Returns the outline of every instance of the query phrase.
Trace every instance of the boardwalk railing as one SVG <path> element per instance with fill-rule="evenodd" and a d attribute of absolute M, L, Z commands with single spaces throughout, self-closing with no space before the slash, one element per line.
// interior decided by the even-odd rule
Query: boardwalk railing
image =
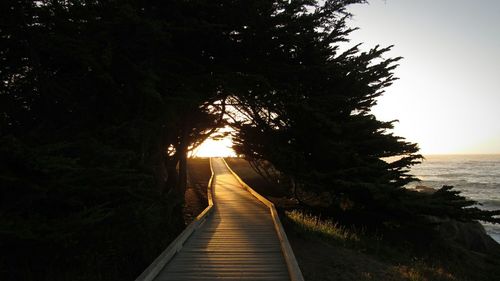
<path fill-rule="evenodd" d="M 152 281 L 159 273 L 169 261 L 173 258 L 175 254 L 181 250 L 184 244 L 194 231 L 202 225 L 213 210 L 213 193 L 212 186 L 214 178 L 214 173 L 212 165 L 211 158 L 210 161 L 211 176 L 209 180 L 207 188 L 208 206 L 188 225 L 184 231 L 179 234 L 175 240 L 171 242 L 167 248 L 155 259 L 135 281 Z"/>
<path fill-rule="evenodd" d="M 193 243 L 198 244 L 197 239 L 201 239 L 200 235 L 206 235 L 204 234 L 199 234 L 198 230 L 196 234 L 192 234 L 206 222 L 210 214 L 214 213 L 213 192 L 213 184 L 215 177 L 214 168 L 212 163 L 212 159 L 210 159 L 210 166 L 212 174 L 208 186 L 208 206 L 167 248 L 166 250 L 161 253 L 159 257 L 155 259 L 151 265 L 135 280 L 138 281 L 152 281 L 159 276 L 160 271 L 164 279 L 167 276 L 174 277 L 171 275 L 165 275 L 168 271 L 161 272 L 168 264 L 171 266 L 170 262 L 177 253 L 181 251 L 185 243 L 187 243 L 186 249 L 193 247 Z M 269 209 L 272 222 L 268 220 L 269 224 L 268 226 L 270 231 L 272 232 L 273 226 L 277 238 L 275 241 L 280 243 L 279 248 L 275 243 L 277 254 L 280 248 L 283 256 L 286 267 L 282 262 L 283 273 L 288 272 L 288 277 L 293 281 L 303 281 L 304 279 L 296 260 L 280 220 L 274 204 L 262 196 L 250 187 L 232 170 L 224 159 L 223 159 L 215 166 L 220 167 L 220 165 L 225 166 L 229 172 L 234 178 L 233 181 L 237 182 L 260 202 L 265 205 L 260 207 L 265 215 L 265 206 Z M 232 211 L 228 211 L 231 212 L 225 223 L 231 225 L 231 216 L 234 220 L 234 215 L 232 215 Z M 215 220 L 220 220 L 221 211 L 219 206 L 215 212 L 215 213 L 218 218 Z M 207 223 L 207 227 L 213 224 L 215 217 L 211 216 Z M 183 250 L 179 255 L 186 255 L 186 251 L 190 250 Z M 191 269 L 198 271 L 199 272 L 200 267 L 197 266 Z M 222 206 L 226 206 L 223 210 L 225 210 L 229 203 L 222 203 Z M 262 244 L 256 244 L 256 247 L 262 249 Z M 227 193 L 227 187 L 221 187 L 225 190 L 222 194 Z M 177 257 L 171 262 L 175 262 L 179 258 L 184 259 L 181 257 Z M 192 236 L 194 240 L 187 241 L 187 239 Z M 229 270 L 225 268 L 221 268 L 222 272 Z M 245 195 L 245 198 L 253 198 L 249 195 Z M 215 242 L 210 238 L 211 242 L 216 244 L 221 242 Z M 190 269 L 184 269 L 185 272 L 191 272 Z M 263 266 L 269 270 L 268 266 L 263 264 Z M 231 199 L 229 204 L 234 205 Z M 280 273 L 274 273 L 275 277 Z M 222 234 L 223 236 L 227 236 L 229 234 Z M 251 199 L 246 199 L 257 203 Z M 230 269 L 234 271 L 234 266 Z M 203 231 L 206 227 L 199 230 Z M 207 238 L 203 238 L 203 240 L 207 240 Z M 184 279 L 187 278 L 185 274 Z M 229 263 L 233 262 L 228 260 Z M 246 274 L 243 271 L 242 274 Z M 244 193 L 244 191 L 239 191 Z M 272 278 L 272 276 L 267 277 Z"/>
<path fill-rule="evenodd" d="M 282 252 L 284 256 L 290 276 L 291 281 L 304 281 L 304 279 L 294 254 L 282 225 L 275 207 L 273 203 L 264 197 L 254 190 L 243 181 L 230 167 L 224 159 L 223 160 L 225 164 L 228 169 L 241 185 L 255 197 L 264 204 L 270 209 L 271 214 L 276 232 L 280 241 Z"/>

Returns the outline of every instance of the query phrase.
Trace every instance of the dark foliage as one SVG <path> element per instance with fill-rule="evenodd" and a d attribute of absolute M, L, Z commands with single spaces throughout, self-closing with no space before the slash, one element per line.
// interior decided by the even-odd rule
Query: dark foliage
<path fill-rule="evenodd" d="M 211 113 L 207 107 L 216 95 L 216 82 L 211 79 L 203 59 L 185 46 L 197 46 L 195 34 L 205 27 L 182 13 L 190 11 L 184 1 L 164 3 L 160 1 L 145 3 L 138 1 L 1 1 L 0 120 L 0 249 L 3 253 L 0 266 L 0 280 L 129 280 L 135 278 L 184 227 L 181 211 L 186 172 L 186 151 L 209 134 L 216 127 L 220 117 Z"/>
<path fill-rule="evenodd" d="M 276 10 L 258 10 L 270 12 L 267 18 L 259 18 L 256 14 L 246 30 L 255 30 L 267 56 L 266 63 L 247 70 L 246 76 L 255 78 L 254 83 L 249 83 L 247 91 L 231 97 L 237 105 L 232 115 L 236 143 L 235 149 L 254 165 L 260 173 L 267 170 L 279 170 L 284 178 L 290 182 L 295 197 L 304 208 L 326 215 L 334 216 L 349 223 L 378 226 L 383 225 L 399 225 L 434 216 L 466 220 L 500 221 L 495 216 L 499 212 L 489 212 L 470 207 L 476 203 L 460 196 L 450 188 L 444 188 L 432 195 L 422 194 L 405 189 L 405 185 L 418 179 L 409 174 L 409 167 L 421 162 L 422 156 L 418 154 L 418 146 L 392 134 L 393 122 L 383 122 L 376 119 L 370 111 L 376 100 L 395 79 L 393 72 L 401 58 L 383 58 L 392 47 L 381 48 L 377 46 L 367 52 L 362 52 L 356 46 L 341 51 L 341 42 L 347 41 L 347 37 L 352 30 L 346 26 L 346 20 L 350 15 L 345 11 L 346 5 L 364 1 L 331 1 L 321 5 L 316 1 L 296 1 L 289 5 L 284 3 Z M 258 49 L 254 52 L 246 52 L 248 62 L 257 61 Z"/>

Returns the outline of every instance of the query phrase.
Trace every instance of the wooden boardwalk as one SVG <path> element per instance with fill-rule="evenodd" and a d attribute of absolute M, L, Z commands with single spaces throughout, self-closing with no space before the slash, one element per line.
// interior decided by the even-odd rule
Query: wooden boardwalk
<path fill-rule="evenodd" d="M 164 265 L 158 271 L 154 278 L 144 278 L 140 280 L 174 281 L 189 280 L 303 280 L 299 270 L 300 278 L 294 278 L 294 274 L 290 272 L 290 255 L 284 256 L 283 239 L 280 235 L 284 235 L 287 244 L 286 235 L 278 233 L 275 219 L 269 207 L 264 204 L 248 191 L 244 184 L 227 167 L 223 159 L 212 159 L 213 177 L 212 187 L 214 204 L 211 212 L 189 236 L 177 253 Z"/>

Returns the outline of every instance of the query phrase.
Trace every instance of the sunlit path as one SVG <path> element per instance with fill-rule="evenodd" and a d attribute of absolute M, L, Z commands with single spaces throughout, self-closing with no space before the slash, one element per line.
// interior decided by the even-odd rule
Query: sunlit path
<path fill-rule="evenodd" d="M 189 157 L 233 157 L 237 156 L 235 151 L 232 149 L 233 143 L 231 135 L 227 135 L 221 138 L 217 138 L 216 136 L 221 133 L 225 133 L 234 131 L 235 130 L 227 126 L 223 128 L 220 128 L 217 132 L 213 134 L 200 145 L 190 152 Z"/>
<path fill-rule="evenodd" d="M 282 251 L 280 241 L 276 232 L 269 208 L 259 201 L 242 186 L 228 169 L 221 158 L 212 159 L 215 180 L 213 184 L 214 198 L 214 210 L 208 219 L 188 239 L 181 250 L 160 272 L 155 280 L 290 280 L 288 269 Z"/>

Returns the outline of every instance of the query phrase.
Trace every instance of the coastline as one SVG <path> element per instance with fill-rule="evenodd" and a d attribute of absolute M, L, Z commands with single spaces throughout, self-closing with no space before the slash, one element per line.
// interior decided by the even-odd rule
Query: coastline
<path fill-rule="evenodd" d="M 477 207 L 488 210 L 496 210 L 500 209 L 500 169 L 500 154 L 426 154 L 424 160 L 421 164 L 414 166 L 410 172 L 422 180 L 419 182 L 414 182 L 407 185 L 408 188 L 414 188 L 418 186 L 423 186 L 434 189 L 438 189 L 445 185 L 451 185 L 457 190 L 461 191 L 463 195 L 479 203 Z M 500 225 L 481 222 L 487 234 L 500 244 Z"/>

